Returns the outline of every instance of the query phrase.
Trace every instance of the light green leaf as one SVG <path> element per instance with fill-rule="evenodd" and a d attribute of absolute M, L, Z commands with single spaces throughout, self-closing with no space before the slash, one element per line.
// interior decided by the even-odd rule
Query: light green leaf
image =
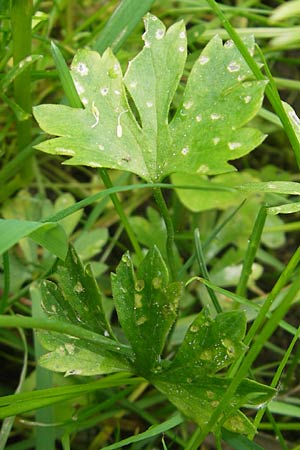
<path fill-rule="evenodd" d="M 98 253 L 99 253 L 107 241 L 108 237 L 108 232 L 106 228 L 101 228 L 87 231 L 82 231 L 79 237 L 75 240 L 74 246 L 78 254 L 81 259 L 86 260 L 90 259 Z"/>
<path fill-rule="evenodd" d="M 21 239 L 25 237 L 29 237 L 42 246 L 46 248 L 61 259 L 65 259 L 68 247 L 66 234 L 61 226 L 56 223 L 42 223 L 33 221 L 17 220 L 6 220 L 0 219 L 0 253 L 3 253 L 17 243 Z"/>
<path fill-rule="evenodd" d="M 3 93 L 7 88 L 15 79 L 17 77 L 32 64 L 43 57 L 42 55 L 31 55 L 26 57 L 26 58 L 22 60 L 15 66 L 7 72 L 0 82 L 0 89 L 1 89 Z"/>
<path fill-rule="evenodd" d="M 72 66 L 72 78 L 85 109 L 76 109 L 61 105 L 41 105 L 35 108 L 34 113 L 39 125 L 48 133 L 59 137 L 38 144 L 36 148 L 49 153 L 70 156 L 65 164 L 81 164 L 93 167 L 106 167 L 133 172 L 150 182 L 163 180 L 167 175 L 175 172 L 215 174 L 235 170 L 226 162 L 246 154 L 262 142 L 264 136 L 257 130 L 243 127 L 260 109 L 265 85 L 265 81 L 249 81 L 252 74 L 235 46 L 230 41 L 223 46 L 221 39 L 216 37 L 209 43 L 194 66 L 188 80 L 181 106 L 170 122 L 170 106 L 182 75 L 186 58 L 186 31 L 182 22 L 176 23 L 166 31 L 164 25 L 154 16 L 147 14 L 145 21 L 144 48 L 130 63 L 123 79 L 119 63 L 109 48 L 101 57 L 98 53 L 81 49 L 75 57 Z M 254 46 L 254 38 L 246 38 L 245 43 L 251 52 Z M 126 94 L 127 90 L 130 96 L 130 103 Z M 135 108 L 129 107 L 132 100 Z"/>
<path fill-rule="evenodd" d="M 101 32 L 94 46 L 94 49 L 101 53 L 108 47 L 112 47 L 114 50 L 118 50 L 131 33 L 142 17 L 150 10 L 151 6 L 154 2 L 154 0 L 143 0 L 142 2 L 139 0 L 122 0 L 110 18 Z"/>
<path fill-rule="evenodd" d="M 299 145 L 300 143 L 300 119 L 297 115 L 293 108 L 287 103 L 286 102 L 282 102 L 284 109 L 286 113 L 293 128 L 298 139 Z M 300 6 L 300 1 L 299 4 Z"/>
<path fill-rule="evenodd" d="M 103 311 L 102 302 L 102 297 L 95 279 L 89 266 L 84 267 L 74 248 L 70 246 L 65 262 L 59 266 L 57 275 L 58 281 L 58 286 L 47 283 L 42 286 L 44 303 L 46 311 L 51 315 L 57 315 L 74 324 L 82 326 L 98 333 L 103 333 L 106 337 L 113 336 L 110 327 Z"/>
<path fill-rule="evenodd" d="M 123 371 L 131 371 L 131 367 L 124 357 L 103 350 L 99 350 L 99 346 L 88 342 L 71 338 L 65 335 L 51 333 L 40 332 L 39 337 L 44 348 L 51 351 L 39 358 L 39 363 L 42 367 L 59 372 L 65 372 L 65 376 L 74 375 L 83 375 L 87 376 L 105 374 Z"/>
<path fill-rule="evenodd" d="M 195 190 L 176 189 L 180 200 L 189 210 L 196 212 L 204 211 L 215 208 L 227 210 L 231 206 L 240 204 L 247 197 L 246 193 L 240 192 L 233 188 L 238 184 L 256 181 L 256 178 L 246 172 L 238 172 L 234 173 L 218 175 L 212 178 L 209 178 L 204 175 L 191 175 L 179 173 L 172 175 L 172 182 L 176 185 L 184 185 L 195 186 Z M 232 191 L 221 190 L 222 187 L 227 188 L 232 188 Z M 196 189 L 198 188 L 203 188 L 203 190 Z M 214 186 L 217 190 L 213 190 Z"/>
<path fill-rule="evenodd" d="M 59 318 L 64 322 L 68 322 L 88 329 L 108 337 L 113 337 L 111 329 L 103 311 L 102 298 L 96 282 L 88 266 L 84 268 L 74 248 L 70 247 L 64 264 L 60 264 L 57 276 L 58 284 L 47 281 L 42 282 L 43 306 L 50 320 Z M 67 335 L 54 332 L 38 332 L 39 339 L 44 348 L 50 351 L 40 359 L 40 364 L 44 367 L 55 371 L 66 372 L 66 375 L 92 375 L 108 373 L 119 371 L 129 371 L 131 367 L 127 359 L 122 356 L 111 352 L 104 346 L 100 347 L 95 343 L 82 339 L 75 339 Z"/>
<path fill-rule="evenodd" d="M 157 248 L 155 246 L 146 256 L 140 266 L 135 277 L 131 259 L 128 254 L 123 255 L 122 260 L 117 269 L 116 274 L 112 276 L 112 285 L 114 301 L 116 306 L 119 321 L 131 345 L 136 357 L 136 370 L 141 374 L 146 375 L 160 365 L 160 356 L 164 346 L 167 335 L 176 318 L 178 301 L 181 293 L 181 283 L 169 283 L 169 278 L 166 266 Z"/>
<path fill-rule="evenodd" d="M 181 345 L 174 359 L 166 369 L 154 375 L 151 380 L 160 391 L 164 393 L 177 408 L 200 426 L 204 426 L 210 418 L 215 409 L 219 404 L 230 383 L 230 378 L 213 375 L 230 364 L 246 349 L 241 342 L 245 332 L 246 320 L 242 312 L 236 311 L 219 314 L 215 320 L 211 319 L 206 311 L 202 311 L 191 324 Z M 274 395 L 275 390 L 249 380 L 243 380 L 224 413 L 226 420 L 223 426 L 232 431 L 237 431 L 241 433 L 247 433 L 253 431 L 253 427 L 249 420 L 237 409 L 245 403 L 252 404 L 262 403 Z"/>

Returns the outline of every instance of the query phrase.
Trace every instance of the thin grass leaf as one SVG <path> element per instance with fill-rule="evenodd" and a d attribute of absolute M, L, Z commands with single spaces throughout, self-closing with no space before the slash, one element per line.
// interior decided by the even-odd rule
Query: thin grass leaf
<path fill-rule="evenodd" d="M 115 444 L 110 445 L 103 448 L 102 450 L 116 450 L 130 444 L 134 443 L 139 442 L 146 439 L 158 436 L 167 431 L 181 424 L 184 420 L 182 416 L 178 413 L 173 416 L 173 417 L 158 425 L 153 425 L 146 431 L 137 435 L 120 441 Z"/>
<path fill-rule="evenodd" d="M 46 248 L 61 259 L 65 259 L 68 247 L 66 234 L 60 224 L 47 222 L 43 223 L 31 221 L 19 220 L 8 220 L 0 219 L 0 253 L 3 253 L 17 243 L 21 239 L 25 237 L 29 237 L 42 246 Z"/>
<path fill-rule="evenodd" d="M 98 37 L 93 47 L 97 51 L 101 54 L 110 46 L 116 53 L 120 49 L 123 44 L 144 15 L 149 11 L 155 0 L 122 0 L 111 17 L 109 19 L 105 26 Z"/>

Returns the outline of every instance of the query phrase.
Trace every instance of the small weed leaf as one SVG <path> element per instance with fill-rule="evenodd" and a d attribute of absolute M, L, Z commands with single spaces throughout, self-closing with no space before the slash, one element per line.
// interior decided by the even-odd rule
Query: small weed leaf
<path fill-rule="evenodd" d="M 82 326 L 95 332 L 104 334 L 108 337 L 111 336 L 111 331 L 110 326 L 104 314 L 102 306 L 102 297 L 95 280 L 88 266 L 85 268 L 82 263 L 74 248 L 70 246 L 65 262 L 59 265 L 59 269 L 57 275 L 58 284 L 48 281 L 44 281 L 41 286 L 43 299 L 43 306 L 50 319 L 59 317 L 63 320 L 73 324 Z"/>
<path fill-rule="evenodd" d="M 177 316 L 177 307 L 181 291 L 181 283 L 169 283 L 168 271 L 158 250 L 155 246 L 146 256 L 142 262 L 135 277 L 131 257 L 125 253 L 117 269 L 116 274 L 112 276 L 112 284 L 114 300 L 120 324 L 130 343 L 135 354 L 136 371 L 147 378 L 151 370 L 159 370 L 160 356 L 164 346 L 167 335 Z"/>
<path fill-rule="evenodd" d="M 203 311 L 196 318 L 189 328 L 183 341 L 174 359 L 170 364 L 168 368 L 153 376 L 151 380 L 155 386 L 169 398 L 176 407 L 200 426 L 204 426 L 209 420 L 212 414 L 219 404 L 230 383 L 230 378 L 218 376 L 214 374 L 232 363 L 246 348 L 241 342 L 245 332 L 246 321 L 243 313 L 237 311 L 222 313 L 217 316 L 215 320 L 209 317 L 207 312 Z M 274 395 L 274 390 L 258 383 L 248 380 L 243 380 L 224 412 L 225 421 L 223 426 L 232 431 L 243 433 L 253 432 L 252 423 L 237 409 L 245 403 L 259 404 L 265 402 Z"/>
<path fill-rule="evenodd" d="M 66 164 L 79 164 L 95 167 L 105 167 L 133 172 L 149 182 L 159 181 L 174 172 L 215 174 L 235 170 L 228 162 L 248 153 L 261 143 L 264 137 L 259 130 L 243 127 L 260 109 L 266 82 L 252 80 L 249 68 L 232 42 L 222 43 L 218 35 L 206 46 L 194 66 L 188 79 L 181 106 L 170 120 L 170 106 L 183 72 L 187 51 L 186 32 L 183 22 L 176 23 L 166 31 L 165 26 L 154 16 L 148 14 L 145 19 L 144 49 L 129 63 L 124 79 L 118 61 L 109 49 L 101 56 L 96 52 L 81 49 L 75 56 L 70 70 L 84 109 L 77 109 L 61 105 L 39 105 L 34 110 L 35 117 L 43 130 L 58 137 L 39 144 L 36 148 L 49 153 L 70 156 Z M 254 44 L 253 38 L 246 38 L 244 42 L 252 53 Z M 130 102 L 134 103 L 134 108 L 130 108 Z M 131 96 L 129 101 L 126 92 Z"/>
<path fill-rule="evenodd" d="M 112 331 L 103 311 L 101 294 L 89 266 L 84 267 L 74 248 L 70 246 L 65 262 L 60 265 L 57 276 L 58 284 L 44 280 L 41 287 L 43 300 L 43 307 L 50 320 L 60 318 L 60 320 L 84 327 L 95 332 L 100 333 L 106 337 L 113 337 Z M 72 338 L 66 335 L 52 332 L 38 332 L 39 338 L 42 345 L 51 352 L 46 354 L 39 361 L 42 366 L 52 370 L 66 372 L 66 375 L 77 374 L 90 375 L 110 373 L 123 370 L 130 371 L 130 366 L 126 359 L 108 350 L 90 342 Z"/>
<path fill-rule="evenodd" d="M 99 346 L 90 342 L 79 340 L 58 333 L 38 332 L 40 342 L 49 353 L 44 354 L 39 360 L 39 365 L 50 370 L 61 372 L 65 372 L 65 376 L 76 375 L 81 375 L 88 376 L 113 373 L 123 371 L 131 371 L 131 367 L 125 358 L 120 355 L 101 349 L 99 351 Z"/>

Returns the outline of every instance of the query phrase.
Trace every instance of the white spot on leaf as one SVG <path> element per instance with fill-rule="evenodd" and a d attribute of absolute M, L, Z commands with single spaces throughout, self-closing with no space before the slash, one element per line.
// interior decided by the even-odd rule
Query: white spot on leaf
<path fill-rule="evenodd" d="M 103 166 L 99 163 L 94 161 L 89 161 L 87 164 L 88 166 L 96 168 L 100 168 Z"/>
<path fill-rule="evenodd" d="M 241 147 L 242 144 L 239 142 L 230 142 L 229 141 L 228 146 L 230 150 L 234 150 Z"/>
<path fill-rule="evenodd" d="M 129 86 L 132 88 L 136 88 L 137 84 L 137 82 L 135 81 L 131 81 L 133 82 L 130 82 Z"/>
<path fill-rule="evenodd" d="M 214 137 L 213 140 L 214 145 L 216 145 L 220 142 L 220 138 L 218 137 Z"/>
<path fill-rule="evenodd" d="M 239 64 L 235 61 L 233 61 L 228 64 L 227 69 L 230 72 L 236 72 L 240 70 L 240 64 Z"/>
<path fill-rule="evenodd" d="M 224 47 L 228 49 L 228 48 L 232 48 L 234 46 L 234 42 L 230 39 L 231 40 L 227 40 L 224 45 Z"/>
<path fill-rule="evenodd" d="M 156 39 L 159 40 L 163 38 L 165 33 L 166 32 L 162 29 L 158 29 L 155 34 Z"/>
<path fill-rule="evenodd" d="M 146 48 L 150 48 L 151 47 L 151 43 L 150 42 L 146 40 L 145 42 L 145 46 Z"/>
<path fill-rule="evenodd" d="M 212 120 L 217 120 L 221 118 L 221 115 L 217 113 L 212 113 L 210 116 Z"/>
<path fill-rule="evenodd" d="M 74 82 L 74 83 L 77 91 L 79 95 L 80 95 L 85 92 L 85 90 L 83 86 L 77 81 Z"/>
<path fill-rule="evenodd" d="M 252 97 L 250 96 L 245 96 L 244 98 L 244 102 L 247 104 L 251 101 Z"/>
<path fill-rule="evenodd" d="M 202 55 L 201 55 L 199 59 L 199 63 L 202 65 L 204 65 L 208 63 L 210 59 L 209 57 Z"/>
<path fill-rule="evenodd" d="M 205 174 L 206 173 L 209 171 L 209 167 L 205 164 L 202 164 L 202 166 L 201 164 L 197 170 L 197 173 Z"/>
<path fill-rule="evenodd" d="M 104 146 L 101 144 L 99 144 L 98 147 L 102 152 L 104 150 Z"/>
<path fill-rule="evenodd" d="M 185 47 L 181 46 L 178 48 L 179 52 L 183 53 L 184 51 L 185 53 Z"/>
<path fill-rule="evenodd" d="M 109 90 L 109 88 L 107 87 L 102 87 L 100 90 L 100 92 L 102 96 L 106 96 L 108 94 Z"/>
<path fill-rule="evenodd" d="M 83 97 L 81 100 L 84 105 L 87 105 L 89 101 L 88 100 L 87 98 Z"/>
<path fill-rule="evenodd" d="M 153 102 L 149 101 L 147 101 L 146 104 L 148 108 L 151 108 L 153 106 Z"/>
<path fill-rule="evenodd" d="M 185 39 L 186 38 L 186 34 L 185 31 L 183 31 L 179 33 L 179 38 L 181 39 Z"/>
<path fill-rule="evenodd" d="M 115 95 L 119 95 L 117 96 L 121 95 L 121 91 L 117 90 L 114 90 Z"/>
<path fill-rule="evenodd" d="M 196 116 L 196 120 L 197 122 L 201 122 L 202 120 L 202 114 L 201 116 L 200 114 Z"/>
<path fill-rule="evenodd" d="M 185 156 L 186 155 L 187 155 L 189 151 L 188 147 L 184 147 L 183 149 L 182 147 L 181 154 Z"/>
<path fill-rule="evenodd" d="M 190 109 L 192 107 L 193 103 L 192 101 L 188 101 L 183 103 L 183 107 L 186 109 Z"/>
<path fill-rule="evenodd" d="M 89 72 L 89 70 L 85 63 L 79 62 L 76 69 L 78 73 L 82 76 L 87 76 Z"/>

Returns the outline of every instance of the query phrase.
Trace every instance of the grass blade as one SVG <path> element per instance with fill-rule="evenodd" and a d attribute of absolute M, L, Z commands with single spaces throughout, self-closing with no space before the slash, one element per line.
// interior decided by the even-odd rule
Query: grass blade
<path fill-rule="evenodd" d="M 155 0 L 122 0 L 98 37 L 93 48 L 102 54 L 107 47 L 111 47 L 116 53 L 118 51 L 135 27 L 140 21 L 143 16 L 149 11 Z"/>

